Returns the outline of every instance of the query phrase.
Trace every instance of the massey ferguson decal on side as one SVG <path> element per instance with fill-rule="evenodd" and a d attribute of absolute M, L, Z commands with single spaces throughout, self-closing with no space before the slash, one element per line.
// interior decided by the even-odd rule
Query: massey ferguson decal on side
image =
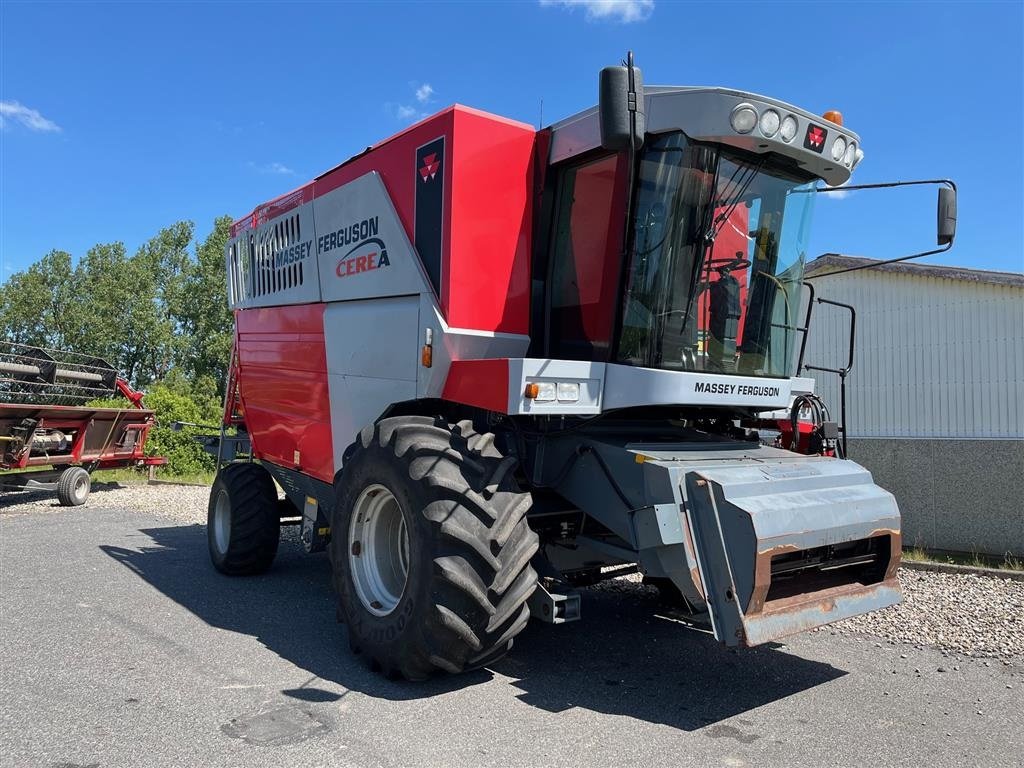
<path fill-rule="evenodd" d="M 274 254 L 274 265 L 276 269 L 303 260 L 312 255 L 312 249 L 313 241 L 309 240 L 280 250 Z"/>
<path fill-rule="evenodd" d="M 339 278 L 389 266 L 390 262 L 384 241 L 377 236 L 379 232 L 379 218 L 375 216 L 346 226 L 319 237 L 317 241 L 318 253 L 326 253 L 341 247 L 352 245 L 350 249 L 337 262 L 335 273 Z"/>

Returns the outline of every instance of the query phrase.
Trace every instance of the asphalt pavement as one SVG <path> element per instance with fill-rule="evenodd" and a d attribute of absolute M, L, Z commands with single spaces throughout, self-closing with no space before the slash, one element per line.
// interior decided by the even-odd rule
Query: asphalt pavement
<path fill-rule="evenodd" d="M 734 652 L 666 617 L 656 600 L 631 592 L 585 590 L 582 621 L 557 627 L 534 623 L 517 639 L 513 653 L 488 670 L 416 684 L 386 681 L 349 653 L 343 625 L 336 623 L 326 556 L 307 556 L 289 539 L 267 575 L 233 579 L 216 573 L 208 563 L 204 527 L 103 506 L 0 516 L 0 766 L 59 768 L 105 768 L 109 766 L 522 766 L 575 765 L 640 766 L 1024 766 L 1024 669 L 1021 664 L 946 656 L 942 652 L 820 632 L 803 634 L 782 644 Z"/>

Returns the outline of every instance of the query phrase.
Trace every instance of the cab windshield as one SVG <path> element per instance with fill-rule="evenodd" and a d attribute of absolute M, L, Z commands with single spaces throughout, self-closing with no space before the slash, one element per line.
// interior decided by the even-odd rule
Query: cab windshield
<path fill-rule="evenodd" d="M 682 133 L 668 133 L 652 139 L 641 155 L 632 252 L 627 274 L 616 360 L 621 363 L 654 368 L 772 377 L 787 377 L 795 346 L 801 282 L 810 227 L 815 181 L 793 177 L 767 164 L 764 158 L 745 159 L 723 148 L 689 142 Z"/>

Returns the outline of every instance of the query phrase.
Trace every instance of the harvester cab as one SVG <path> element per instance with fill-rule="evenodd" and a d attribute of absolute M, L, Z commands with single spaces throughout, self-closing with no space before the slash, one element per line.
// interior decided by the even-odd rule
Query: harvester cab
<path fill-rule="evenodd" d="M 213 565 L 227 573 L 252 573 L 270 567 L 281 521 L 301 523 L 306 550 L 328 549 L 348 641 L 386 671 L 414 678 L 486 664 L 506 652 L 530 615 L 555 623 L 580 618 L 579 586 L 637 570 L 687 610 L 707 618 L 714 636 L 728 645 L 754 645 L 899 601 L 900 518 L 895 499 L 842 453 L 838 426 L 798 369 L 810 313 L 801 315 L 803 276 L 813 205 L 820 184 L 844 185 L 861 158 L 860 140 L 834 112 L 821 117 L 773 99 L 724 88 L 645 87 L 631 62 L 602 72 L 600 105 L 542 130 L 459 106 L 426 119 L 235 222 L 226 257 L 236 336 L 224 421 L 249 439 L 248 459 L 223 466 L 210 496 L 209 539 Z M 288 503 L 278 503 L 271 478 L 284 488 Z M 946 196 L 943 211 L 955 221 L 955 203 Z"/>

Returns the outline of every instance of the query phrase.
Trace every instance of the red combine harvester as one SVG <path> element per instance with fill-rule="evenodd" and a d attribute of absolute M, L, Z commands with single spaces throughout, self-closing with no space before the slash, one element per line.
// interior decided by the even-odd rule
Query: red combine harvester
<path fill-rule="evenodd" d="M 556 624 L 580 618 L 579 586 L 637 571 L 726 644 L 751 646 L 898 602 L 900 516 L 894 499 L 843 453 L 845 435 L 804 377 L 801 339 L 811 319 L 800 310 L 811 209 L 821 183 L 844 185 L 862 156 L 859 139 L 834 112 L 824 118 L 773 99 L 723 88 L 643 87 L 631 63 L 602 71 L 600 105 L 542 130 L 461 106 L 445 109 L 236 221 L 226 251 L 228 294 L 237 325 L 220 446 L 222 463 L 210 496 L 207 539 L 214 567 L 227 574 L 257 574 L 272 565 L 282 523 L 300 523 L 306 551 L 329 550 L 339 618 L 347 624 L 349 644 L 387 674 L 415 679 L 482 666 L 506 653 L 531 616 Z M 951 184 L 939 194 L 939 242 L 949 248 L 956 222 Z M 287 503 L 279 504 L 274 480 L 286 491 Z"/>
<path fill-rule="evenodd" d="M 166 459 L 144 455 L 145 441 L 154 422 L 153 412 L 143 408 L 143 394 L 135 390 L 105 361 L 84 355 L 17 344 L 0 344 L 0 491 L 33 489 L 56 490 L 61 505 L 76 506 L 85 503 L 91 487 L 90 473 L 98 469 L 139 466 L 158 466 L 166 463 Z M 130 403 L 131 408 L 97 408 L 89 406 L 87 402 L 120 394 Z"/>

